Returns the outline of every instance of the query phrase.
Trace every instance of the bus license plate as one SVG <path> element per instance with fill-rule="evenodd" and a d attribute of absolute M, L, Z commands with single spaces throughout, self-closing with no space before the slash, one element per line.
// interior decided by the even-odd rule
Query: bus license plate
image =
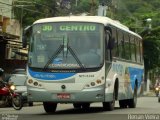
<path fill-rule="evenodd" d="M 66 93 L 59 93 L 58 95 L 57 93 L 57 98 L 62 99 L 70 99 L 70 94 Z"/>

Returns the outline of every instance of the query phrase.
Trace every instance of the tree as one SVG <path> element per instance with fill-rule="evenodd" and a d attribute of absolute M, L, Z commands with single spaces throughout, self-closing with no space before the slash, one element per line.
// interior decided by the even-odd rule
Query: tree
<path fill-rule="evenodd" d="M 145 67 L 146 71 L 152 70 L 153 69 L 157 67 L 160 67 L 160 27 L 158 27 L 150 31 L 150 33 L 149 35 L 147 31 L 146 34 L 142 35 L 145 37 L 143 37 L 144 41 L 144 53 Z"/>
<path fill-rule="evenodd" d="M 13 10 L 15 18 L 21 22 L 22 22 L 22 27 L 25 27 L 32 24 L 35 20 L 42 18 L 48 17 L 52 17 L 56 16 L 57 12 L 57 5 L 55 0 L 46 0 L 48 1 L 40 0 L 31 0 L 23 1 L 19 0 L 15 2 L 14 1 L 13 7 L 14 5 Z"/>

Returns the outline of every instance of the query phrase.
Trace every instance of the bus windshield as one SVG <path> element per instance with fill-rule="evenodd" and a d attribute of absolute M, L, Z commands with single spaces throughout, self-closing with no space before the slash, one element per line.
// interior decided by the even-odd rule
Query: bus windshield
<path fill-rule="evenodd" d="M 71 23 L 65 22 L 61 22 L 57 23 L 47 23 L 37 24 L 33 26 L 32 30 L 32 34 L 30 38 L 30 42 L 29 57 L 29 66 L 32 67 L 37 68 L 58 69 L 68 69 L 95 68 L 100 67 L 103 63 L 103 28 L 104 28 L 102 24 L 92 23 L 70 22 Z"/>

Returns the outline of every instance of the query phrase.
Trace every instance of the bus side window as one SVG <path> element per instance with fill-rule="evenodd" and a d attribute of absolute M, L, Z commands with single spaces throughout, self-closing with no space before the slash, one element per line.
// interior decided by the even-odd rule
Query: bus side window
<path fill-rule="evenodd" d="M 131 55 L 131 59 L 134 63 L 136 60 L 136 52 L 135 47 L 134 36 L 130 36 L 130 43 Z"/>
<path fill-rule="evenodd" d="M 128 33 L 124 33 L 124 46 L 125 54 L 125 58 L 126 60 L 130 60 L 130 42 Z"/>
<path fill-rule="evenodd" d="M 139 64 L 141 60 L 140 56 L 141 58 L 140 51 L 140 46 L 139 41 L 140 41 L 137 37 L 135 43 L 136 41 L 136 49 L 137 57 L 137 61 Z"/>
<path fill-rule="evenodd" d="M 123 38 L 124 40 L 123 32 L 119 30 L 118 31 L 118 42 L 119 56 L 120 58 L 124 58 L 125 53 L 124 52 L 124 42 Z"/>

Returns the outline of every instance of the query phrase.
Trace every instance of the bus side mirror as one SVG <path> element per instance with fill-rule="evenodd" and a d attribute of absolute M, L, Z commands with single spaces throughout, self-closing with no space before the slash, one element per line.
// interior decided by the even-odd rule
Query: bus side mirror
<path fill-rule="evenodd" d="M 114 47 L 115 42 L 115 38 L 110 38 L 108 42 L 108 49 L 112 50 Z"/>
<path fill-rule="evenodd" d="M 116 39 L 112 37 L 111 32 L 107 31 L 106 32 L 106 38 L 105 38 L 107 42 L 108 40 L 107 44 L 107 48 L 111 50 L 114 48 L 115 40 Z"/>
<path fill-rule="evenodd" d="M 23 48 L 26 48 L 27 46 L 28 38 L 30 37 L 32 28 L 33 27 L 29 26 L 25 28 L 24 31 L 22 38 L 22 44 Z"/>

